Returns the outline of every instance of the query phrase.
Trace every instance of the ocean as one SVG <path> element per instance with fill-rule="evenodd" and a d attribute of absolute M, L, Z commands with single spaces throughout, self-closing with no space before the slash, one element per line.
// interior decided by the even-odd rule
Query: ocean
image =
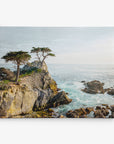
<path fill-rule="evenodd" d="M 64 64 L 48 64 L 48 69 L 53 79 L 57 82 L 58 88 L 62 88 L 61 89 L 70 94 L 68 95 L 72 100 L 73 101 L 69 104 L 60 106 L 56 108 L 53 109 L 60 114 L 65 115 L 66 112 L 70 110 L 72 110 L 83 107 L 83 108 L 88 107 L 93 107 L 98 105 L 105 104 L 114 105 L 114 97 L 106 93 L 104 94 L 88 94 L 81 91 L 84 87 L 84 84 L 80 81 L 86 81 L 86 82 L 94 80 L 98 80 L 104 83 L 105 84 L 104 87 L 107 88 L 114 87 L 114 65 L 86 65 Z M 15 68 L 14 65 L 6 63 L 0 63 L 0 67 L 4 67 L 9 68 L 12 70 Z"/>
<path fill-rule="evenodd" d="M 60 88 L 66 92 L 67 92 L 70 94 L 68 95 L 72 100 L 71 104 L 60 106 L 54 109 L 57 112 L 64 115 L 67 111 L 72 110 L 83 107 L 93 107 L 98 105 L 105 104 L 114 105 L 114 97 L 107 94 L 108 93 L 102 94 L 88 94 L 81 91 L 84 87 L 84 84 L 80 81 L 86 81 L 86 82 L 94 80 L 98 80 L 104 83 L 105 84 L 104 87 L 107 88 L 114 87 L 114 65 L 73 65 L 75 64 L 67 65 L 68 64 L 62 65 L 56 65 L 52 64 L 54 65 L 49 65 L 49 71 L 54 79 L 55 79 L 57 83 L 59 88 Z"/>

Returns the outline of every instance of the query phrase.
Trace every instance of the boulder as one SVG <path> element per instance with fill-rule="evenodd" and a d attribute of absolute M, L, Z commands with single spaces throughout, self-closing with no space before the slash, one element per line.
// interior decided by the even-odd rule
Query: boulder
<path fill-rule="evenodd" d="M 111 111 L 114 112 L 114 105 L 111 105 Z"/>
<path fill-rule="evenodd" d="M 78 114 L 72 111 L 68 111 L 66 114 L 66 117 L 71 118 L 79 118 L 79 116 L 77 115 Z"/>
<path fill-rule="evenodd" d="M 93 108 L 91 107 L 89 108 L 88 106 L 87 108 L 83 109 L 85 108 L 76 109 L 73 111 L 71 110 L 66 113 L 66 116 L 69 118 L 87 118 L 87 116 L 92 110 L 93 112 Z"/>
<path fill-rule="evenodd" d="M 108 91 L 109 96 L 110 95 L 114 95 L 114 89 L 112 89 Z"/>
<path fill-rule="evenodd" d="M 100 83 L 102 82 L 96 80 L 89 82 L 85 83 L 86 88 L 81 90 L 84 91 L 84 92 L 92 94 L 103 93 L 106 91 L 103 89 L 104 83 Z"/>
<path fill-rule="evenodd" d="M 92 107 L 82 108 L 68 111 L 66 114 L 67 117 L 70 118 L 91 118 L 89 117 L 93 118 L 91 117 L 98 118 L 106 118 L 109 114 L 109 109 L 108 109 L 104 107 L 98 106 L 94 108 Z M 89 115 L 92 111 L 93 112 L 93 116 L 91 115 L 90 117 Z"/>
<path fill-rule="evenodd" d="M 100 106 L 96 106 L 96 110 L 101 110 L 103 108 Z"/>
<path fill-rule="evenodd" d="M 64 91 L 62 91 L 58 93 L 51 99 L 49 101 L 47 104 L 47 107 L 56 107 L 60 105 L 67 104 L 69 104 L 72 100 L 71 98 L 70 100 Z"/>
<path fill-rule="evenodd" d="M 88 107 L 85 109 L 88 115 L 91 111 L 94 111 L 94 108 L 92 107 Z"/>
<path fill-rule="evenodd" d="M 96 111 L 94 111 L 94 117 L 97 118 L 104 118 L 109 115 L 109 110 L 107 108 L 99 106 L 97 106 L 96 109 Z"/>

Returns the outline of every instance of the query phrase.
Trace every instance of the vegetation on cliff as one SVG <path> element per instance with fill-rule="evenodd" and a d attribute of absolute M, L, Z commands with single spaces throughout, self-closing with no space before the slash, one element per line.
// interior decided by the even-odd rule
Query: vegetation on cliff
<path fill-rule="evenodd" d="M 65 92 L 59 92 L 57 86 L 56 82 L 52 79 L 48 71 L 47 64 L 46 66 L 45 59 L 49 56 L 55 56 L 55 54 L 49 53 L 52 51 L 48 48 L 33 48 L 33 52 L 37 53 L 36 51 L 38 50 L 38 57 L 40 52 L 40 58 L 42 55 L 42 58 L 37 61 L 31 62 L 33 63 L 28 63 L 28 60 L 32 57 L 26 52 L 21 51 L 17 52 L 12 52 L 8 53 L 4 56 L 2 58 L 6 60 L 6 62 L 10 61 L 14 62 L 17 66 L 17 71 L 13 72 L 7 69 L 3 68 L 1 68 L 0 77 L 0 117 L 28 117 L 30 118 L 35 117 L 35 118 L 42 117 L 52 117 L 53 110 L 50 111 L 49 108 L 54 107 L 56 107 L 62 104 L 67 104 L 71 102 L 71 101 L 67 96 Z M 20 65 L 24 65 L 24 67 L 20 69 Z M 14 82 L 15 78 L 18 83 Z"/>
<path fill-rule="evenodd" d="M 26 63 L 27 61 L 28 63 L 28 60 L 32 57 L 27 53 L 29 52 L 17 51 L 19 52 L 14 51 L 16 52 L 10 52 L 6 54 L 6 55 L 2 57 L 3 60 L 4 58 L 6 62 L 12 61 L 13 63 L 17 65 L 16 81 L 17 83 L 19 78 L 20 72 L 20 65 L 22 65 Z"/>
<path fill-rule="evenodd" d="M 37 48 L 33 47 L 31 51 L 31 53 L 36 53 L 38 61 L 42 62 L 41 63 L 42 66 L 45 60 L 48 56 L 52 56 L 52 57 L 56 55 L 52 53 L 51 54 L 52 50 L 47 47 L 42 47 L 44 48 L 39 47 Z"/>

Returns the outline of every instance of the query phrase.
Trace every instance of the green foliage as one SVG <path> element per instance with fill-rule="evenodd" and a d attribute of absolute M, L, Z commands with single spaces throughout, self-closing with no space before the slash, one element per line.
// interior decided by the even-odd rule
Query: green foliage
<path fill-rule="evenodd" d="M 3 60 L 4 58 L 6 62 L 12 61 L 15 62 L 15 63 L 20 65 L 23 64 L 31 58 L 31 57 L 28 53 L 28 52 L 21 51 L 17 51 L 17 53 L 15 50 L 14 52 L 10 52 L 6 54 L 6 55 L 2 57 Z"/>
<path fill-rule="evenodd" d="M 38 48 L 32 47 L 31 53 L 36 53 L 38 59 L 43 65 L 44 60 L 49 56 L 55 56 L 55 54 L 51 53 L 53 51 L 47 47 L 36 47 Z"/>
<path fill-rule="evenodd" d="M 7 90 L 9 86 L 9 82 L 11 81 L 8 80 L 2 80 L 4 81 L 0 81 L 0 90 Z"/>
<path fill-rule="evenodd" d="M 39 48 L 32 47 L 31 53 L 37 53 L 41 52 L 41 48 L 37 47 Z"/>
<path fill-rule="evenodd" d="M 31 53 L 35 53 L 44 52 L 45 53 L 53 51 L 47 47 L 36 47 L 38 48 L 32 47 Z"/>
<path fill-rule="evenodd" d="M 27 61 L 28 63 L 28 61 L 31 57 L 28 53 L 28 52 L 21 51 L 17 51 L 17 53 L 15 50 L 14 52 L 10 52 L 6 54 L 6 55 L 2 57 L 3 60 L 4 58 L 6 62 L 12 61 L 13 62 L 17 65 L 16 81 L 17 83 L 18 81 L 20 69 L 20 65 L 22 65 L 26 63 Z"/>
<path fill-rule="evenodd" d="M 42 72 L 42 70 L 35 67 L 31 68 L 30 70 L 24 71 L 26 70 L 21 71 L 20 79 L 21 78 L 27 76 L 29 76 L 33 74 L 34 73 L 38 73 Z"/>
<path fill-rule="evenodd" d="M 11 81 L 7 80 L 4 80 L 2 82 L 5 84 L 7 84 Z"/>
<path fill-rule="evenodd" d="M 37 73 L 41 73 L 42 71 L 42 69 L 37 69 Z"/>
<path fill-rule="evenodd" d="M 56 55 L 52 53 L 48 53 L 48 56 L 54 56 Z"/>

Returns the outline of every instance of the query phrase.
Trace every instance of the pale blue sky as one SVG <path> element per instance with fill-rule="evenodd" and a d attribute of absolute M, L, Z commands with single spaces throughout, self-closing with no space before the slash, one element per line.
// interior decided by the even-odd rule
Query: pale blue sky
<path fill-rule="evenodd" d="M 63 28 L 49 27 L 51 28 L 41 27 L 0 27 L 0 57 L 10 51 L 21 50 L 30 51 L 33 46 L 37 47 L 40 46 L 45 46 L 51 48 L 56 55 L 56 57 L 54 58 L 48 58 L 47 62 L 50 63 L 75 64 L 114 64 L 114 56 L 113 58 L 114 52 L 114 27 L 110 27 L 110 28 L 106 27 L 98 28 L 90 27 L 86 28 L 82 27 Z"/>

